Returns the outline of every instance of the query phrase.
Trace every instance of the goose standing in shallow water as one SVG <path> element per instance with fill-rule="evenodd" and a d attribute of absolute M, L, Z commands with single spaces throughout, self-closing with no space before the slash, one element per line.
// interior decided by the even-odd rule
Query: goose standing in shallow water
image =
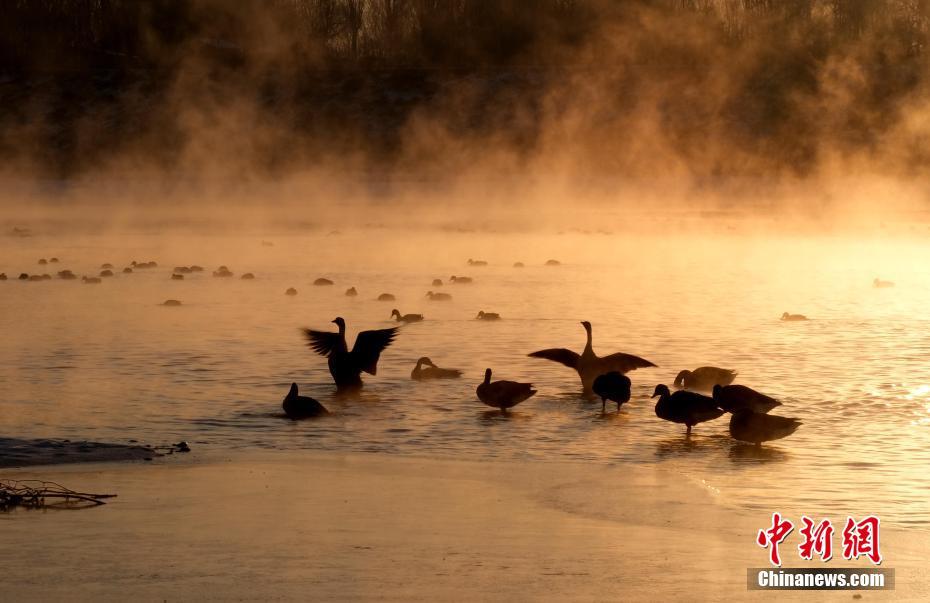
<path fill-rule="evenodd" d="M 787 312 L 784 312 L 781 317 L 781 321 L 806 321 L 809 319 L 805 315 L 799 314 L 791 314 Z"/>
<path fill-rule="evenodd" d="M 401 314 L 398 309 L 393 309 L 392 312 L 391 317 L 396 319 L 399 322 L 408 323 L 419 322 L 423 320 L 423 314 Z"/>
<path fill-rule="evenodd" d="M 683 370 L 679 372 L 674 381 L 674 385 L 680 388 L 692 390 L 712 390 L 715 385 L 728 385 L 732 383 L 737 375 L 736 371 L 729 370 L 716 367 L 704 366 L 691 371 L 687 370 Z"/>
<path fill-rule="evenodd" d="M 603 357 L 599 357 L 593 352 L 592 341 L 592 327 L 590 322 L 584 320 L 582 324 L 586 330 L 587 338 L 586 345 L 581 355 L 564 348 L 555 348 L 542 350 L 528 354 L 529 357 L 542 358 L 560 363 L 576 370 L 582 382 L 584 393 L 591 394 L 593 383 L 598 376 L 608 372 L 615 371 L 624 374 L 637 368 L 656 367 L 653 363 L 637 356 L 624 353 L 616 353 Z"/>
<path fill-rule="evenodd" d="M 485 373 L 485 380 L 477 387 L 476 392 L 480 401 L 489 406 L 500 409 L 504 414 L 510 408 L 533 396 L 538 391 L 533 389 L 531 383 L 522 383 L 505 380 L 490 382 L 492 372 L 489 367 Z"/>
<path fill-rule="evenodd" d="M 713 397 L 719 408 L 727 412 L 734 413 L 744 409 L 748 409 L 758 413 L 767 413 L 783 403 L 775 399 L 742 385 L 730 385 L 726 386 L 717 385 L 713 386 Z"/>
<path fill-rule="evenodd" d="M 319 354 L 328 357 L 328 364 L 330 372 L 338 389 L 357 388 L 362 387 L 361 372 L 366 372 L 372 375 L 377 375 L 377 363 L 382 351 L 388 347 L 397 335 L 398 328 L 363 331 L 358 334 L 353 348 L 349 352 L 345 336 L 345 321 L 341 316 L 331 321 L 339 327 L 337 333 L 317 331 L 303 328 L 309 347 Z"/>
<path fill-rule="evenodd" d="M 761 446 L 762 442 L 784 438 L 794 433 L 802 423 L 797 419 L 755 412 L 749 409 L 742 409 L 732 415 L 729 425 L 730 434 L 735 439 Z"/>
<path fill-rule="evenodd" d="M 659 396 L 659 400 L 655 406 L 655 414 L 660 418 L 668 421 L 685 424 L 687 428 L 686 435 L 690 435 L 692 427 L 697 424 L 715 419 L 721 416 L 725 412 L 718 408 L 715 401 L 710 397 L 692 392 L 681 390 L 671 394 L 669 388 L 663 384 L 658 384 L 655 389 L 652 398 Z"/>
<path fill-rule="evenodd" d="M 289 392 L 282 402 L 282 406 L 285 413 L 290 419 L 297 419 L 313 417 L 330 413 L 319 401 L 309 397 L 298 395 L 298 387 L 296 383 L 292 383 Z"/>
<path fill-rule="evenodd" d="M 416 380 L 440 379 L 449 378 L 457 378 L 462 375 L 462 371 L 454 369 L 446 369 L 437 367 L 428 357 L 421 357 L 417 362 L 415 367 L 411 373 L 411 379 Z"/>
<path fill-rule="evenodd" d="M 611 371 L 597 377 L 594 381 L 593 386 L 593 390 L 596 395 L 602 398 L 602 413 L 604 413 L 606 408 L 606 401 L 609 399 L 617 403 L 617 409 L 619 413 L 621 405 L 629 401 L 631 396 L 631 382 L 629 378 L 619 372 Z"/>

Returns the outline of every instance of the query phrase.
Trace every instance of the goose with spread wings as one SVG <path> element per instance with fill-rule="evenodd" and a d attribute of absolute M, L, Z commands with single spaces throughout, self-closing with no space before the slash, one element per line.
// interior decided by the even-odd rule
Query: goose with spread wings
<path fill-rule="evenodd" d="M 392 343 L 398 332 L 398 328 L 363 331 L 357 335 L 354 346 L 350 352 L 345 337 L 346 326 L 343 317 L 338 317 L 332 321 L 338 326 L 338 333 L 317 331 L 309 329 L 303 329 L 310 348 L 319 354 L 328 357 L 328 364 L 330 372 L 338 389 L 358 388 L 362 386 L 361 374 L 363 371 L 373 375 L 377 375 L 377 363 L 382 352 Z"/>
<path fill-rule="evenodd" d="M 563 348 L 544 349 L 530 354 L 529 357 L 542 358 L 557 362 L 576 370 L 582 382 L 585 394 L 591 394 L 594 381 L 600 375 L 614 371 L 624 374 L 637 368 L 656 367 L 654 363 L 637 356 L 624 353 L 617 353 L 602 357 L 597 356 L 594 352 L 592 346 L 592 327 L 589 321 L 582 322 L 587 334 L 587 342 L 582 354 Z"/>

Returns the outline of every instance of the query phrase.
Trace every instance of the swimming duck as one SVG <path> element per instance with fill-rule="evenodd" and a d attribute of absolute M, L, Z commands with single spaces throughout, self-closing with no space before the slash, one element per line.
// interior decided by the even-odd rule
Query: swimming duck
<path fill-rule="evenodd" d="M 435 293 L 429 290 L 426 295 L 431 301 L 449 301 L 453 298 L 450 294 L 442 293 Z"/>
<path fill-rule="evenodd" d="M 686 435 L 690 435 L 692 427 L 697 424 L 715 419 L 721 416 L 725 412 L 718 408 L 713 398 L 684 390 L 678 390 L 673 395 L 665 384 L 658 384 L 655 389 L 652 398 L 659 396 L 659 400 L 655 406 L 655 414 L 660 418 L 668 421 L 685 424 L 687 428 Z"/>
<path fill-rule="evenodd" d="M 634 369 L 657 366 L 651 362 L 640 357 L 624 353 L 616 353 L 603 357 L 599 357 L 593 352 L 592 341 L 592 327 L 590 322 L 584 320 L 582 324 L 586 331 L 587 341 L 584 350 L 580 355 L 570 350 L 563 348 L 546 349 L 531 353 L 529 357 L 542 358 L 557 362 L 576 370 L 582 382 L 584 393 L 591 393 L 593 382 L 597 376 L 608 372 L 615 371 L 624 374 Z"/>
<path fill-rule="evenodd" d="M 102 270 L 99 274 L 100 277 L 111 277 L 115 274 L 111 271 L 113 270 L 106 269 Z"/>
<path fill-rule="evenodd" d="M 104 270 L 109 270 L 113 268 L 113 265 L 109 263 L 105 263 L 101 265 L 100 268 Z"/>
<path fill-rule="evenodd" d="M 480 401 L 489 406 L 497 408 L 506 413 L 508 409 L 524 401 L 537 393 L 532 387 L 532 383 L 521 383 L 505 380 L 490 382 L 492 372 L 489 367 L 485 373 L 484 382 L 478 386 L 476 392 Z"/>
<path fill-rule="evenodd" d="M 421 357 L 417 362 L 415 367 L 411 373 L 411 379 L 416 380 L 438 379 L 449 378 L 457 378 L 462 375 L 462 371 L 454 369 L 446 369 L 437 367 L 428 357 Z"/>
<path fill-rule="evenodd" d="M 607 373 L 600 375 L 594 380 L 592 388 L 595 394 L 602 398 L 602 413 L 604 413 L 606 408 L 606 401 L 609 399 L 617 403 L 617 409 L 619 413 L 621 405 L 629 401 L 631 396 L 631 380 L 620 372 L 612 371 Z"/>
<path fill-rule="evenodd" d="M 545 264 L 547 266 L 560 266 L 561 262 L 557 260 L 553 259 L 549 259 Z"/>
<path fill-rule="evenodd" d="M 169 276 L 171 280 L 184 280 L 184 274 L 173 273 Z"/>
<path fill-rule="evenodd" d="M 27 273 L 21 273 L 18 278 L 18 280 L 28 280 L 30 279 L 30 275 Z"/>
<path fill-rule="evenodd" d="M 450 277 L 450 282 L 457 284 L 471 284 L 473 281 L 473 279 L 469 277 L 457 276 L 454 275 Z"/>
<path fill-rule="evenodd" d="M 84 276 L 83 275 L 82 280 L 85 284 L 99 284 L 102 282 L 100 278 L 96 277 L 90 277 Z"/>
<path fill-rule="evenodd" d="M 58 272 L 57 276 L 62 279 L 67 280 L 77 279 L 76 275 L 70 270 L 66 269 Z"/>
<path fill-rule="evenodd" d="M 286 290 L 285 295 L 292 296 L 296 296 L 298 293 L 296 289 L 292 287 Z"/>
<path fill-rule="evenodd" d="M 4 281 L 8 278 L 6 274 L 4 273 L 0 273 L 0 281 Z"/>
<path fill-rule="evenodd" d="M 784 312 L 781 317 L 781 321 L 805 321 L 809 319 L 805 315 L 797 314 L 789 314 L 788 312 Z"/>
<path fill-rule="evenodd" d="M 44 258 L 42 258 L 38 260 L 38 264 L 41 265 L 45 265 L 48 263 L 46 259 Z"/>
<path fill-rule="evenodd" d="M 784 438 L 794 433 L 802 423 L 797 419 L 755 412 L 745 407 L 733 414 L 730 420 L 729 427 L 730 434 L 734 439 L 752 443 L 759 447 L 762 442 Z"/>
<path fill-rule="evenodd" d="M 298 387 L 296 383 L 292 383 L 288 393 L 282 403 L 283 410 L 288 417 L 292 419 L 297 419 L 314 417 L 330 413 L 320 402 L 312 398 L 298 395 Z"/>
<path fill-rule="evenodd" d="M 125 268 L 121 271 L 125 274 L 129 274 L 133 272 L 133 268 L 129 267 L 123 267 Z"/>
<path fill-rule="evenodd" d="M 328 366 L 338 389 L 362 387 L 361 372 L 366 372 L 372 375 L 377 375 L 377 363 L 382 351 L 392 343 L 398 331 L 397 327 L 378 330 L 363 331 L 358 334 L 353 348 L 349 352 L 345 336 L 346 326 L 343 317 L 338 317 L 332 321 L 338 328 L 338 333 L 324 332 L 307 329 L 303 330 L 311 348 L 320 355 L 328 357 Z"/>
<path fill-rule="evenodd" d="M 40 280 L 50 280 L 52 279 L 51 275 L 47 273 L 43 273 L 40 278 L 42 279 Z"/>
<path fill-rule="evenodd" d="M 692 370 L 694 371 L 684 370 L 679 372 L 674 381 L 674 385 L 679 388 L 694 390 L 710 390 L 716 385 L 729 385 L 735 378 L 738 372 L 717 367 L 705 366 Z"/>
<path fill-rule="evenodd" d="M 192 265 L 188 268 L 190 268 L 191 272 L 200 272 L 204 271 L 204 268 L 198 265 Z"/>
<path fill-rule="evenodd" d="M 497 313 L 492 313 L 481 311 L 480 310 L 475 319 L 490 321 L 495 321 L 500 319 L 500 315 Z"/>
<path fill-rule="evenodd" d="M 395 301 L 396 299 L 394 295 L 389 293 L 383 293 L 378 296 L 377 301 Z"/>
<path fill-rule="evenodd" d="M 432 280 L 432 286 L 437 287 L 443 286 L 443 280 L 437 278 Z"/>
<path fill-rule="evenodd" d="M 329 286 L 334 284 L 334 281 L 330 280 L 331 279 L 324 278 L 320 277 L 322 278 L 317 278 L 313 283 L 313 285 L 318 286 Z"/>
<path fill-rule="evenodd" d="M 520 261 L 516 262 L 513 265 L 514 268 L 522 268 L 525 266 L 523 262 L 518 262 Z"/>
<path fill-rule="evenodd" d="M 474 260 L 470 258 L 469 258 L 467 262 L 468 265 L 473 266 L 478 266 L 483 267 L 488 265 L 488 262 L 483 260 Z"/>
<path fill-rule="evenodd" d="M 172 307 L 181 306 L 182 302 L 178 300 L 173 299 L 169 299 L 164 301 L 162 305 Z"/>
<path fill-rule="evenodd" d="M 223 265 L 216 270 L 212 272 L 214 277 L 228 278 L 233 276 L 233 272 L 230 271 L 227 266 Z"/>
<path fill-rule="evenodd" d="M 255 277 L 254 273 L 248 272 L 241 275 L 240 279 L 245 280 L 253 280 L 256 278 Z"/>
<path fill-rule="evenodd" d="M 29 278 L 30 281 L 39 281 L 43 280 L 43 276 L 38 274 L 34 274 L 36 275 L 30 275 Z"/>
<path fill-rule="evenodd" d="M 876 277 L 873 281 L 873 287 L 878 288 L 886 288 L 895 287 L 895 282 L 882 280 Z"/>
<path fill-rule="evenodd" d="M 345 296 L 354 297 L 358 295 L 358 293 L 355 287 L 351 287 L 345 291 Z"/>
<path fill-rule="evenodd" d="M 51 263 L 59 263 L 59 259 L 56 257 L 51 257 L 53 258 L 49 258 L 48 262 Z"/>
<path fill-rule="evenodd" d="M 391 316 L 393 318 L 400 322 L 409 323 L 418 322 L 423 320 L 423 314 L 406 314 L 402 315 L 397 309 L 393 309 Z"/>
<path fill-rule="evenodd" d="M 744 385 L 729 385 L 725 386 L 715 385 L 713 389 L 713 397 L 719 408 L 727 412 L 734 413 L 742 409 L 749 409 L 758 413 L 767 413 L 776 407 L 782 405 L 781 402 Z"/>
<path fill-rule="evenodd" d="M 173 272 L 181 274 L 188 274 L 192 272 L 192 271 L 189 267 L 185 266 L 178 266 L 173 269 Z"/>

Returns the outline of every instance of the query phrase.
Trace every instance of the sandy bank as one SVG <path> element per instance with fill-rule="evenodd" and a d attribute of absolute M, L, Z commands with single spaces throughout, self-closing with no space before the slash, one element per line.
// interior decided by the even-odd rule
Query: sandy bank
<path fill-rule="evenodd" d="M 157 460 L 152 464 L 58 466 L 3 471 L 4 477 L 53 479 L 75 488 L 119 492 L 119 497 L 106 506 L 78 512 L 17 512 L 0 516 L 0 561 L 4 570 L 3 596 L 9 600 L 103 599 L 108 600 L 348 599 L 441 600 L 689 600 L 770 599 L 773 594 L 746 591 L 746 568 L 765 565 L 765 551 L 753 545 L 753 535 L 766 519 L 727 508 L 710 492 L 659 468 L 502 462 L 476 463 L 357 454 L 349 455 L 300 452 L 209 460 L 199 463 Z M 926 599 L 930 594 L 930 579 L 922 570 L 929 548 L 924 534 L 883 530 L 886 566 L 897 569 L 897 591 L 864 594 L 867 599 Z M 778 599 L 852 600 L 851 592 L 817 593 L 779 593 Z"/>

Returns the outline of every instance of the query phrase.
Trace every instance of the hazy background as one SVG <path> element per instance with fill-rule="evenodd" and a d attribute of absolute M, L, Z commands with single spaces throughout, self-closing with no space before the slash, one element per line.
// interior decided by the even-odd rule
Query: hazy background
<path fill-rule="evenodd" d="M 158 0 L 143 3 L 117 0 L 22 0 L 5 3 L 0 32 L 0 174 L 6 186 L 0 202 L 24 211 L 38 200 L 59 202 L 58 210 L 92 202 L 120 210 L 105 217 L 114 222 L 139 209 L 172 203 L 177 220 L 218 207 L 261 208 L 236 216 L 242 225 L 283 207 L 289 220 L 322 217 L 374 202 L 414 214 L 475 217 L 475 210 L 506 214 L 504 222 L 540 221 L 539 211 L 588 203 L 621 211 L 722 208 L 835 219 L 922 208 L 927 198 L 928 0 L 661 0 L 610 2 L 594 0 Z"/>

